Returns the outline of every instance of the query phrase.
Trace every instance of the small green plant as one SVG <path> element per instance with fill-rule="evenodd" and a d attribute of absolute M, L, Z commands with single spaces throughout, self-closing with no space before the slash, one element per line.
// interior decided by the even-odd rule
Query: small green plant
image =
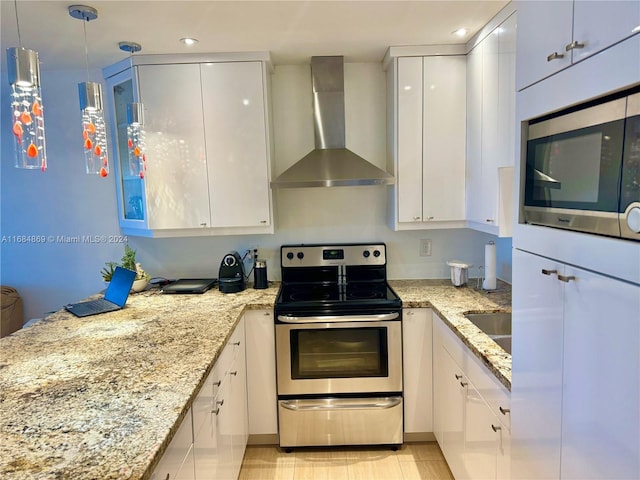
<path fill-rule="evenodd" d="M 117 266 L 117 262 L 106 262 L 105 265 L 100 272 L 105 282 L 110 282 L 115 271 L 115 267 Z"/>
<path fill-rule="evenodd" d="M 126 244 L 125 247 L 125 252 L 121 260 L 120 266 L 129 270 L 136 271 L 136 251 L 134 250 Z"/>
<path fill-rule="evenodd" d="M 111 280 L 116 267 L 119 266 L 136 272 L 136 280 L 139 280 L 149 276 L 142 268 L 140 264 L 136 262 L 136 251 L 127 245 L 125 247 L 125 253 L 121 259 L 120 263 L 111 261 L 105 263 L 105 265 L 100 272 L 104 281 L 109 282 Z"/>

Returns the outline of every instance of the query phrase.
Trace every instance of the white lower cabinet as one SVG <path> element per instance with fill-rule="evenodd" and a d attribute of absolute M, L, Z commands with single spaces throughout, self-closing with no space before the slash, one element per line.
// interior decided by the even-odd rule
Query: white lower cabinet
<path fill-rule="evenodd" d="M 404 430 L 405 434 L 421 434 L 433 431 L 432 392 L 432 314 L 430 309 L 422 308 L 415 309 L 404 309 L 402 326 L 403 338 L 403 352 Z"/>
<path fill-rule="evenodd" d="M 514 248 L 513 261 L 513 352 L 513 396 L 514 402 L 513 433 L 513 479 L 640 479 L 640 286 L 614 279 L 520 250 Z"/>
<path fill-rule="evenodd" d="M 249 420 L 249 433 L 252 438 L 252 443 L 277 443 L 278 425 L 276 375 L 275 330 L 273 310 L 247 310 L 244 315 L 245 323 L 247 374 L 247 389 Z"/>
<path fill-rule="evenodd" d="M 233 480 L 238 477 L 244 454 L 248 435 L 248 421 L 246 395 L 245 339 L 244 321 L 241 319 L 193 403 L 192 469 L 196 480 L 216 479 Z M 164 476 L 157 479 L 165 480 Z"/>
<path fill-rule="evenodd" d="M 151 480 L 191 480 L 195 479 L 194 472 L 193 441 L 192 412 L 190 408 L 181 424 L 151 476 Z"/>
<path fill-rule="evenodd" d="M 498 383 L 493 374 L 484 368 L 435 313 L 433 317 L 434 381 L 434 433 L 451 471 L 456 479 L 510 479 L 510 396 L 506 389 Z"/>
<path fill-rule="evenodd" d="M 195 399 L 192 406 L 151 476 L 151 480 L 234 480 L 238 478 L 249 434 L 249 422 L 247 402 L 247 372 L 245 338 L 245 318 L 243 317 L 236 327 Z M 272 381 L 275 389 L 275 373 Z M 271 329 L 274 322 L 270 316 Z"/>

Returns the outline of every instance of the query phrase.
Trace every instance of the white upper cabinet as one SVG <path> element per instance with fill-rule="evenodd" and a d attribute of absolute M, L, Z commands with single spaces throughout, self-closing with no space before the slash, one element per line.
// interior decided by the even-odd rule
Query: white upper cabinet
<path fill-rule="evenodd" d="M 538 1 L 524 0 L 517 2 L 518 15 L 520 19 L 518 30 L 518 51 L 517 88 L 520 90 L 604 49 L 639 32 L 640 20 L 640 4 L 637 0 L 607 1 L 580 0 Z"/>
<path fill-rule="evenodd" d="M 474 47 L 467 57 L 467 110 L 466 175 L 466 217 L 470 228 L 505 237 L 511 236 L 513 218 L 513 168 L 515 161 L 515 51 L 516 14 L 512 14 Z"/>
<path fill-rule="evenodd" d="M 138 56 L 105 69 L 112 109 L 112 122 L 118 127 L 113 129 L 118 159 L 116 163 L 120 224 L 125 234 L 158 237 L 229 234 L 273 233 L 271 191 L 269 187 L 272 155 L 268 91 L 268 55 L 254 54 L 212 54 L 193 56 L 168 55 Z M 140 146 L 146 160 L 144 164 L 130 153 L 138 147 L 127 133 L 126 106 L 136 100 L 144 105 L 143 141 Z"/>
<path fill-rule="evenodd" d="M 387 72 L 389 94 L 389 136 L 390 158 L 396 181 L 393 191 L 391 210 L 392 228 L 396 230 L 459 227 L 464 225 L 464 187 L 466 91 L 466 64 L 464 55 L 420 56 L 397 57 L 392 59 Z"/>
<path fill-rule="evenodd" d="M 139 97 L 144 106 L 144 126 L 146 145 L 147 168 L 144 181 L 148 219 L 147 228 L 151 230 L 166 229 L 183 229 L 207 227 L 210 223 L 209 196 L 207 181 L 207 167 L 199 66 L 195 64 L 178 64 L 174 65 L 144 65 L 137 67 Z"/>
<path fill-rule="evenodd" d="M 269 184 L 269 151 L 267 141 L 266 109 L 263 67 L 260 62 L 237 62 L 233 63 L 209 63 L 201 65 L 202 89 L 206 135 L 208 175 L 211 199 L 211 224 L 215 227 L 259 227 L 271 224 L 271 200 Z"/>

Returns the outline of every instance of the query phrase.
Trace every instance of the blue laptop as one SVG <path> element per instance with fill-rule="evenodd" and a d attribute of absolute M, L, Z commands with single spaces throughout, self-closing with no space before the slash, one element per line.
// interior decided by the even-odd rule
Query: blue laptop
<path fill-rule="evenodd" d="M 65 305 L 65 309 L 78 317 L 83 317 L 123 309 L 136 276 L 136 272 L 117 266 L 103 298 Z"/>

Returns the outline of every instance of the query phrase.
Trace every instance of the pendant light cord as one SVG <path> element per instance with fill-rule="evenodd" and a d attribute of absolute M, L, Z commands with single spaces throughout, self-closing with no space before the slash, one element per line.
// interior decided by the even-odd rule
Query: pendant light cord
<path fill-rule="evenodd" d="M 87 82 L 91 81 L 90 80 L 89 75 L 89 57 L 87 39 L 86 27 L 86 23 L 88 23 L 89 19 L 87 18 L 83 23 L 84 38 L 85 54 L 86 65 L 87 77 Z"/>
<path fill-rule="evenodd" d="M 18 12 L 17 0 L 14 0 L 15 9 L 15 13 L 17 28 L 18 39 L 19 47 L 22 48 L 22 45 L 21 36 L 19 23 Z"/>

